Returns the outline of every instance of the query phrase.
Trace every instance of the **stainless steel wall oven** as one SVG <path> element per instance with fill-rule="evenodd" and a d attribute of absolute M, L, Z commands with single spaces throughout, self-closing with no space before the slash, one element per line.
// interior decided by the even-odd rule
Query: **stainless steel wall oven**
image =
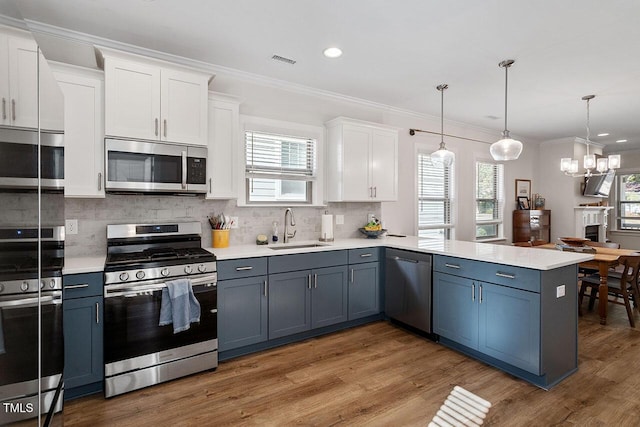
<path fill-rule="evenodd" d="M 105 396 L 109 397 L 183 376 L 217 367 L 217 277 L 215 256 L 201 248 L 201 223 L 191 223 L 136 225 L 110 225 L 107 230 L 108 252 L 105 270 L 105 329 L 104 333 L 105 385 Z M 201 310 L 200 321 L 192 324 L 188 330 L 176 333 L 171 325 L 159 326 L 163 294 L 168 281 L 188 277 Z"/>
<path fill-rule="evenodd" d="M 2 406 L 3 422 L 13 422 L 33 418 L 38 414 L 29 408 L 38 408 L 38 367 L 40 363 L 42 391 L 40 403 L 41 413 L 56 412 L 62 409 L 63 393 L 62 375 L 64 362 L 63 341 L 62 271 L 64 256 L 64 227 L 41 228 L 42 236 L 41 277 L 38 279 L 38 228 L 0 228 L 0 373 L 0 402 Z M 38 357 L 38 333 L 39 325 L 38 300 L 40 300 L 41 338 L 41 363 Z"/>

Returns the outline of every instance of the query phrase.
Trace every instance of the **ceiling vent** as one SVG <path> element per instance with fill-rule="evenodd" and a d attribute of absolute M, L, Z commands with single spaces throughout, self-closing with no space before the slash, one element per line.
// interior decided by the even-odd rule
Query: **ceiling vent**
<path fill-rule="evenodd" d="M 274 60 L 286 63 L 292 65 L 293 65 L 298 61 L 277 55 L 273 55 L 272 58 Z"/>

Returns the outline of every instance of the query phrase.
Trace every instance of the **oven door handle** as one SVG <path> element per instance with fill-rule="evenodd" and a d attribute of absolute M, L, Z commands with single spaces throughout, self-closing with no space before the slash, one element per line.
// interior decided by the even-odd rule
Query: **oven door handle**
<path fill-rule="evenodd" d="M 124 296 L 134 296 L 140 293 L 157 291 L 166 288 L 166 282 L 160 282 L 158 283 L 153 283 L 145 285 L 139 285 L 135 286 L 127 285 L 124 286 L 120 285 L 109 285 L 105 286 L 105 298 Z M 217 279 L 217 275 L 213 275 L 190 280 L 192 283 L 192 287 L 201 286 L 216 286 Z"/>
<path fill-rule="evenodd" d="M 7 310 L 10 309 L 21 308 L 34 307 L 38 306 L 39 301 L 41 306 L 62 304 L 62 297 L 61 293 L 55 293 L 54 295 L 48 296 L 43 296 L 39 298 L 35 297 L 27 298 L 15 299 L 0 301 L 0 308 Z"/>

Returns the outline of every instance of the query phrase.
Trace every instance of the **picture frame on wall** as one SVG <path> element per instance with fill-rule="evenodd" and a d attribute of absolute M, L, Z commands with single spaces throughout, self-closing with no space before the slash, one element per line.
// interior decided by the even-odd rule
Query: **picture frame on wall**
<path fill-rule="evenodd" d="M 517 179 L 515 181 L 515 199 L 519 202 L 521 197 L 524 197 L 530 200 L 531 196 L 531 180 Z"/>
<path fill-rule="evenodd" d="M 518 209 L 523 210 L 528 210 L 530 209 L 530 205 L 529 200 L 527 197 L 523 197 L 521 196 L 517 198 L 518 202 Z"/>

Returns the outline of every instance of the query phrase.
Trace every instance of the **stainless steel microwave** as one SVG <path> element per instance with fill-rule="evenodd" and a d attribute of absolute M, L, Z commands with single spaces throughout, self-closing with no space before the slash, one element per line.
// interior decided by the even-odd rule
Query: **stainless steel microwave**
<path fill-rule="evenodd" d="M 64 134 L 55 132 L 42 132 L 38 134 L 38 130 L 0 127 L 0 188 L 15 190 L 30 190 L 38 188 L 38 164 L 40 156 L 40 189 L 45 190 L 62 190 L 64 186 Z M 40 150 L 37 149 L 40 142 Z"/>
<path fill-rule="evenodd" d="M 105 188 L 107 192 L 171 193 L 176 194 L 182 193 L 191 194 L 206 193 L 206 171 L 207 151 L 206 147 L 158 142 L 105 138 L 106 179 Z"/>

